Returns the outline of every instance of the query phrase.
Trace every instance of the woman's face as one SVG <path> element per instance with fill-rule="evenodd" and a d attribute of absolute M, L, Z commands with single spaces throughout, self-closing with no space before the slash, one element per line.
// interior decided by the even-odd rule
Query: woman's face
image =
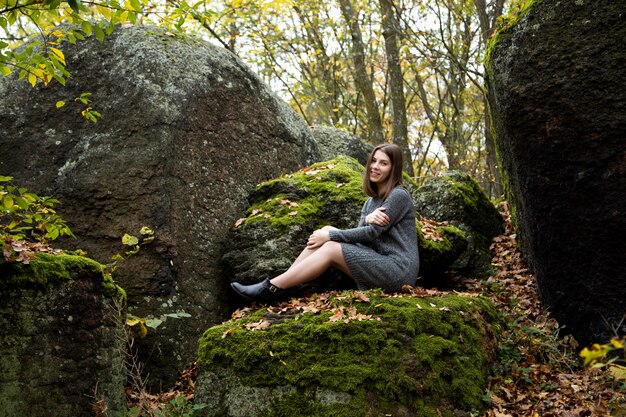
<path fill-rule="evenodd" d="M 392 164 L 390 159 L 388 155 L 382 151 L 378 149 L 374 154 L 371 161 L 369 169 L 369 179 L 372 183 L 379 184 L 384 183 L 389 176 L 392 168 Z"/>

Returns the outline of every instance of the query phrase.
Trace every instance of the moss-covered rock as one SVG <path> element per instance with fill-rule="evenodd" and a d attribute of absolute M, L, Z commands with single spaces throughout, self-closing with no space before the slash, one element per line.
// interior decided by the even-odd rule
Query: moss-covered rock
<path fill-rule="evenodd" d="M 358 225 L 362 206 L 367 198 L 362 189 L 364 167 L 351 157 L 340 156 L 334 159 L 316 164 L 294 173 L 260 184 L 250 196 L 250 205 L 244 216 L 236 222 L 226 243 L 223 259 L 228 276 L 232 280 L 245 283 L 256 283 L 263 274 L 278 275 L 287 269 L 305 246 L 308 236 L 315 230 L 328 224 L 340 228 L 352 228 Z M 467 244 L 462 231 L 451 225 L 441 230 L 442 240 L 427 240 L 418 230 L 420 255 L 424 254 L 420 274 L 427 274 L 433 277 L 438 276 L 454 262 Z M 353 283 L 334 271 L 330 271 L 321 278 L 300 288 L 304 292 L 350 287 Z M 409 177 L 405 175 L 404 183 L 414 193 L 417 187 Z"/>
<path fill-rule="evenodd" d="M 103 276 L 102 265 L 90 259 L 77 256 L 40 253 L 28 264 L 0 262 L 0 365 L 0 417 L 29 416 L 67 416 L 92 415 L 91 403 L 102 399 L 110 410 L 123 409 L 125 373 L 123 364 L 125 340 L 122 312 L 125 294 L 110 278 Z"/>
<path fill-rule="evenodd" d="M 477 276 L 485 276 L 491 271 L 491 256 L 489 249 L 492 238 L 503 232 L 503 221 L 501 216 L 479 185 L 468 174 L 459 172 L 451 172 L 444 175 L 430 179 L 413 194 L 417 212 L 422 216 L 440 221 L 449 221 L 451 225 L 456 226 L 464 232 L 468 242 L 467 248 L 455 261 L 451 268 Z"/>
<path fill-rule="evenodd" d="M 334 416 L 457 416 L 480 411 L 484 405 L 482 401 L 494 348 L 492 324 L 498 322 L 493 305 L 485 299 L 465 296 L 451 296 L 416 298 L 411 296 L 382 297 L 371 290 L 366 297 L 353 293 L 344 293 L 330 301 L 335 308 L 320 312 L 302 307 L 277 312 L 261 309 L 246 317 L 208 329 L 201 339 L 198 355 L 199 374 L 196 389 L 196 400 L 208 404 L 206 416 Z M 345 316 L 337 320 L 337 311 L 345 311 Z"/>
<path fill-rule="evenodd" d="M 436 240 L 432 239 L 426 239 L 420 227 L 418 225 L 418 240 L 420 259 L 420 279 L 417 285 L 426 286 L 442 286 L 443 282 L 442 279 L 445 272 L 448 271 L 457 260 L 465 251 L 468 245 L 468 240 L 465 232 L 452 225 L 446 225 L 435 228 L 440 238 Z"/>

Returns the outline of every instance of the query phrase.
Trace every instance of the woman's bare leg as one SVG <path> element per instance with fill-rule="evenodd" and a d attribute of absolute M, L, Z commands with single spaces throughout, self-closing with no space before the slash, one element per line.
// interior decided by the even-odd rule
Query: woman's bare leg
<path fill-rule="evenodd" d="M 277 287 L 282 288 L 289 288 L 315 279 L 332 266 L 336 267 L 350 276 L 351 274 L 343 257 L 341 246 L 338 242 L 328 241 L 318 248 L 314 249 L 305 249 L 286 272 L 272 279 L 271 283 Z"/>
<path fill-rule="evenodd" d="M 291 269 L 309 256 L 316 252 L 319 248 L 310 249 L 306 246 L 304 249 L 299 255 L 289 268 L 288 270 L 290 270 Z M 325 226 L 320 229 L 323 230 L 331 230 L 336 229 L 335 227 L 331 226 Z"/>

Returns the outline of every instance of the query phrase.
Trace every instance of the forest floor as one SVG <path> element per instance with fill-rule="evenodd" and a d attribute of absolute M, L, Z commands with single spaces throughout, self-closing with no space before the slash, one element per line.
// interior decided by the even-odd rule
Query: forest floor
<path fill-rule="evenodd" d="M 498 271 L 485 280 L 457 278 L 454 290 L 476 293 L 490 298 L 507 318 L 508 327 L 499 338 L 500 360 L 483 399 L 489 406 L 481 417 L 551 417 L 626 416 L 626 379 L 618 380 L 605 368 L 584 369 L 579 353 L 582 349 L 571 336 L 562 334 L 562 328 L 541 305 L 536 289 L 535 277 L 526 265 L 518 248 L 515 235 L 506 204 L 501 204 L 500 209 L 505 219 L 505 232 L 494 239 L 492 246 L 493 264 Z M 181 373 L 179 381 L 172 390 L 156 394 L 130 388 L 127 392 L 130 407 L 139 407 L 149 416 L 179 396 L 184 396 L 189 402 L 193 402 L 195 379 L 195 363 L 191 365 Z M 439 290 L 417 291 L 429 296 L 447 293 Z"/>

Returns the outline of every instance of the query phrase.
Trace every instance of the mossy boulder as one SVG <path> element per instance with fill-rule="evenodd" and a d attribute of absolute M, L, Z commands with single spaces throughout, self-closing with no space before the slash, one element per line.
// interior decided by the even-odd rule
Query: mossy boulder
<path fill-rule="evenodd" d="M 416 284 L 427 287 L 444 287 L 448 285 L 443 275 L 452 268 L 457 261 L 465 252 L 468 246 L 468 240 L 465 232 L 457 227 L 450 224 L 442 225 L 435 228 L 436 238 L 426 239 L 421 228 L 418 223 L 418 240 L 420 259 L 420 278 Z"/>
<path fill-rule="evenodd" d="M 491 255 L 489 249 L 492 238 L 503 232 L 503 218 L 488 198 L 478 183 L 465 173 L 453 171 L 438 177 L 431 178 L 413 194 L 417 212 L 424 217 L 443 222 L 447 222 L 463 231 L 468 242 L 467 246 L 463 252 L 454 262 L 451 268 L 476 276 L 487 276 L 491 269 Z"/>
<path fill-rule="evenodd" d="M 362 293 L 350 291 L 279 309 L 260 309 L 238 319 L 208 329 L 201 339 L 198 354 L 198 380 L 196 386 L 196 401 L 210 405 L 204 411 L 206 416 L 250 417 L 291 416 L 297 415 L 345 417 L 368 416 L 468 416 L 481 411 L 485 405 L 482 400 L 494 352 L 494 325 L 499 326 L 494 306 L 484 298 L 455 295 L 419 298 L 410 295 L 387 297 L 373 291 Z"/>
<path fill-rule="evenodd" d="M 367 198 L 362 189 L 364 167 L 352 157 L 340 156 L 332 160 L 318 163 L 297 172 L 260 184 L 250 196 L 250 205 L 244 216 L 235 223 L 226 242 L 223 256 L 224 268 L 230 280 L 245 283 L 256 283 L 263 274 L 278 275 L 287 269 L 305 246 L 308 236 L 315 230 L 326 225 L 349 229 L 358 225 L 362 206 Z M 463 232 L 452 225 L 440 229 L 442 240 L 428 240 L 418 230 L 420 254 L 424 261 L 420 269 L 431 276 L 437 276 L 454 262 L 467 244 Z M 352 287 L 352 282 L 336 271 L 330 271 L 320 279 L 305 285 L 298 290 L 305 292 Z M 416 186 L 408 176 L 403 179 L 409 190 L 415 190 Z"/>
<path fill-rule="evenodd" d="M 346 155 L 356 159 L 360 164 L 365 165 L 370 154 L 373 149 L 372 145 L 365 142 L 355 135 L 343 130 L 329 126 L 322 126 L 318 125 L 312 127 L 312 134 L 320 149 L 322 160 L 329 160 L 342 155 Z"/>
<path fill-rule="evenodd" d="M 0 262 L 0 387 L 0 417 L 29 416 L 82 416 L 93 415 L 92 404 L 101 400 L 110 411 L 124 408 L 124 393 L 125 377 L 124 360 L 125 336 L 122 314 L 125 292 L 103 276 L 102 265 L 90 259 L 77 256 L 40 253 L 28 264 Z"/>

